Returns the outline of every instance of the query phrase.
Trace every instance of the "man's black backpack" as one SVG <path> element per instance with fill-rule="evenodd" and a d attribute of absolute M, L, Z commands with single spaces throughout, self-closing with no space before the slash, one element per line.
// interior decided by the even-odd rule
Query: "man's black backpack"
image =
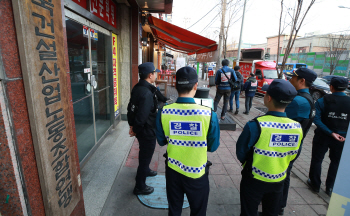
<path fill-rule="evenodd" d="M 139 105 L 138 101 L 138 97 L 133 91 L 135 90 L 133 89 L 129 103 L 127 109 L 127 114 L 128 124 L 131 126 L 135 125 L 134 124 L 136 114 L 138 111 Z M 157 110 L 158 104 L 158 100 L 156 92 L 157 90 L 155 87 L 152 91 L 153 96 L 154 108 L 156 109 L 151 111 L 154 112 Z M 145 90 L 147 90 L 145 87 L 141 86 L 134 86 L 137 88 L 145 88 Z M 139 85 L 138 83 L 137 85 Z"/>
<path fill-rule="evenodd" d="M 133 126 L 135 119 L 135 118 L 138 108 L 137 104 L 135 100 L 132 100 L 136 97 L 131 97 L 127 108 L 127 114 L 128 124 L 131 126 Z"/>

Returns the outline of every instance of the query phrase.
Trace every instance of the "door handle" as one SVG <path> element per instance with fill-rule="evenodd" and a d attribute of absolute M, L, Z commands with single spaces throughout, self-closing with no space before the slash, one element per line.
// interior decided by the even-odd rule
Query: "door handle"
<path fill-rule="evenodd" d="M 97 82 L 94 74 L 93 76 L 92 74 L 91 79 L 91 84 L 95 90 L 97 87 Z"/>

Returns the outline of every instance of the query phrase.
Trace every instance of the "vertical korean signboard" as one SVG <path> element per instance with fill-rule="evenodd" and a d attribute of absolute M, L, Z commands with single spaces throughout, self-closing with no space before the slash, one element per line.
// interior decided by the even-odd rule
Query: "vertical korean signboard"
<path fill-rule="evenodd" d="M 80 199 L 80 184 L 78 180 L 77 167 L 78 166 L 73 138 L 73 131 L 70 108 L 69 93 L 67 89 L 68 85 L 68 80 L 65 62 L 64 37 L 61 0 L 52 0 L 48 1 L 40 0 L 12 0 L 13 9 L 14 11 L 17 36 L 22 71 L 32 136 L 40 182 L 42 195 L 44 203 L 46 215 L 70 215 L 75 208 Z"/>
<path fill-rule="evenodd" d="M 87 5 L 87 0 L 71 0 L 81 6 L 82 8 L 86 9 Z"/>
<path fill-rule="evenodd" d="M 109 24 L 114 27 L 117 28 L 116 21 L 116 4 L 111 0 L 91 0 L 91 2 L 90 9 L 91 13 L 95 15 Z"/>
<path fill-rule="evenodd" d="M 118 87 L 118 78 L 119 80 L 118 73 L 118 67 L 117 48 L 117 35 L 113 33 L 112 34 L 112 47 L 113 73 L 113 83 L 114 101 L 114 109 L 115 117 L 117 117 L 119 113 L 119 104 Z"/>

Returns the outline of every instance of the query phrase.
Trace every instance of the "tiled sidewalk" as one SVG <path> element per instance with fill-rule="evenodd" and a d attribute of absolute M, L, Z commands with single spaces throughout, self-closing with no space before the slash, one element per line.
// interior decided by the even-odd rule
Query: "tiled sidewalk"
<path fill-rule="evenodd" d="M 243 106 L 241 107 L 239 115 L 231 115 L 238 122 L 236 131 L 221 131 L 220 142 L 220 146 L 216 152 L 212 153 L 208 153 L 208 159 L 214 164 L 210 168 L 210 194 L 207 215 L 240 215 L 240 210 L 239 186 L 241 179 L 241 167 L 240 162 L 236 159 L 235 147 L 237 139 L 242 131 L 242 127 L 246 122 L 262 113 L 257 109 L 251 110 L 250 115 L 242 115 L 244 104 L 244 98 L 240 98 L 240 102 Z M 314 127 L 305 139 L 302 153 L 299 158 L 295 163 L 291 177 L 291 186 L 288 201 L 288 205 L 285 211 L 285 215 L 303 215 L 307 216 L 318 215 L 326 215 L 329 199 L 325 194 L 320 196 L 312 192 L 305 183 L 307 178 L 311 154 L 311 145 Z M 157 145 L 150 167 L 152 170 L 157 170 L 160 175 L 164 174 L 165 170 L 164 158 L 163 155 L 166 151 L 166 147 L 161 147 Z M 136 138 L 125 164 L 124 169 L 131 169 L 135 171 L 138 165 L 138 143 Z M 158 210 L 143 208 L 143 215 L 167 215 L 167 210 Z M 256 98 L 252 107 L 263 107 L 261 98 Z M 327 158 L 324 163 L 325 169 L 324 175 L 326 175 L 326 171 L 328 167 L 329 160 Z M 133 187 L 135 179 L 131 178 L 127 182 Z M 212 97 L 215 96 L 215 87 L 212 87 L 210 93 Z M 182 215 L 189 215 L 189 209 L 185 209 Z M 132 214 L 136 209 L 130 209 L 128 213 Z M 200 82 L 201 86 L 206 83 Z M 123 178 L 122 175 L 117 178 Z M 122 181 L 117 179 L 116 181 Z"/>

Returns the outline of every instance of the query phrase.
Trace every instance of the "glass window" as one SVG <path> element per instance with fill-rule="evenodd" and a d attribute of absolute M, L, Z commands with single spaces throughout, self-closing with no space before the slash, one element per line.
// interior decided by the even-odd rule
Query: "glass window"
<path fill-rule="evenodd" d="M 304 64 L 296 64 L 296 68 L 306 68 L 306 65 Z"/>
<path fill-rule="evenodd" d="M 277 70 L 263 70 L 264 76 L 265 78 L 270 79 L 277 79 L 278 77 Z"/>

